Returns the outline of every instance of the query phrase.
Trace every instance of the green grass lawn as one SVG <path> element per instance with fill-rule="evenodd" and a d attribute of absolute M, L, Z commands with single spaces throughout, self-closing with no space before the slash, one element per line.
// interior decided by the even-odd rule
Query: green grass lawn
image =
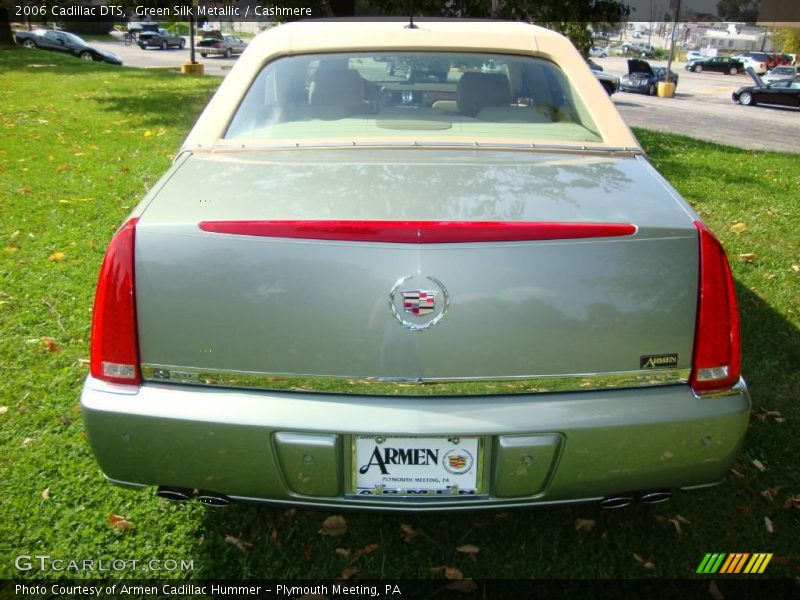
<path fill-rule="evenodd" d="M 330 578 L 346 570 L 356 550 L 367 550 L 351 566 L 360 570 L 354 577 L 444 578 L 442 567 L 454 567 L 468 577 L 631 578 L 691 578 L 705 552 L 774 552 L 767 576 L 800 576 L 797 537 L 800 527 L 800 502 L 785 509 L 789 497 L 800 494 L 800 368 L 800 266 L 800 174 L 797 156 L 745 151 L 647 131 L 636 131 L 655 165 L 700 212 L 727 248 L 738 284 L 743 322 L 744 372 L 751 386 L 755 415 L 738 463 L 726 484 L 709 491 L 679 494 L 670 504 L 605 512 L 593 506 L 492 513 L 418 515 L 344 513 L 348 531 L 336 538 L 318 533 L 330 512 L 239 506 L 209 512 L 196 504 L 174 505 L 155 497 L 152 491 L 132 492 L 106 484 L 91 454 L 80 421 L 79 392 L 87 367 L 90 319 L 95 280 L 107 241 L 136 202 L 163 172 L 219 80 L 92 64 L 40 51 L 0 50 L 0 408 L 0 577 L 19 576 L 13 558 L 23 554 L 61 558 L 193 560 L 194 571 L 163 573 L 121 571 L 126 576 Z M 110 514 L 124 516 L 133 527 L 123 529 L 108 522 Z M 456 551 L 465 544 L 479 548 L 476 556 Z M 30 571 L 27 576 L 54 576 L 53 572 Z"/>

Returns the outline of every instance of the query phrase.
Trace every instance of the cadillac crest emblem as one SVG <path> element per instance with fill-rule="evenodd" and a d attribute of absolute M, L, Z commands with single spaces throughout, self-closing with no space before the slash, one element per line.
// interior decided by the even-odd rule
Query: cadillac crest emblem
<path fill-rule="evenodd" d="M 420 274 L 406 276 L 396 281 L 389 295 L 389 307 L 396 320 L 407 329 L 418 331 L 429 329 L 439 323 L 448 311 L 450 300 L 448 292 L 443 283 L 434 277 Z"/>
<path fill-rule="evenodd" d="M 402 291 L 403 303 L 404 312 L 416 315 L 426 315 L 431 313 L 435 310 L 437 292 L 430 290 L 415 290 L 411 291 Z"/>

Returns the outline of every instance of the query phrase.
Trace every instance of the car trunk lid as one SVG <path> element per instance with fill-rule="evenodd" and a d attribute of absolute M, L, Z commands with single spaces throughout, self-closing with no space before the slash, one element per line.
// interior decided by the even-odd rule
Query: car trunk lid
<path fill-rule="evenodd" d="M 215 375 L 226 374 L 228 385 L 248 381 L 248 374 L 270 375 L 275 380 L 309 377 L 300 388 L 345 392 L 358 381 L 390 380 L 401 386 L 422 382 L 556 378 L 690 367 L 697 292 L 697 234 L 691 218 L 644 159 L 607 156 L 454 150 L 322 150 L 192 156 L 177 166 L 138 222 L 136 236 L 136 294 L 140 349 L 145 377 L 215 383 Z M 429 235 L 474 227 L 503 230 L 547 224 L 634 226 L 620 235 L 542 238 L 531 234 L 513 239 L 466 237 L 448 240 Z M 411 228 L 420 240 L 368 235 L 370 228 L 379 230 Z M 315 223 L 318 230 L 338 223 L 339 238 L 309 233 Z M 279 226 L 266 235 L 251 228 L 260 222 Z M 235 223 L 251 226 L 236 232 Z"/>

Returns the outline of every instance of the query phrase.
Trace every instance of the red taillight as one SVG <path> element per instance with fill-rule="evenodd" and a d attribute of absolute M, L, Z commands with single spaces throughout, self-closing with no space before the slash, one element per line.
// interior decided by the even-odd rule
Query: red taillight
<path fill-rule="evenodd" d="M 724 250 L 720 243 L 703 223 L 698 221 L 695 225 L 699 232 L 700 264 L 700 279 L 691 387 L 700 394 L 731 387 L 739 381 L 741 369 L 741 348 L 738 307 L 733 276 Z"/>
<path fill-rule="evenodd" d="M 109 382 L 137 385 L 141 382 L 139 364 L 138 341 L 135 304 L 134 255 L 135 227 L 138 219 L 134 218 L 124 224 L 114 236 L 107 250 L 100 272 L 94 304 L 91 335 L 91 373 L 93 377 Z"/>

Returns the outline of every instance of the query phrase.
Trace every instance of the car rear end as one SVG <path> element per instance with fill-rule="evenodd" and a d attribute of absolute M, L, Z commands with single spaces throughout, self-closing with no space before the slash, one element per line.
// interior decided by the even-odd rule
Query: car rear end
<path fill-rule="evenodd" d="M 210 38 L 205 38 L 199 41 L 197 45 L 198 50 L 204 55 L 224 55 L 229 48 L 229 44 L 221 38 L 215 37 L 208 37 Z"/>
<path fill-rule="evenodd" d="M 307 59 L 311 83 L 302 110 L 290 104 L 297 97 L 275 85 L 296 79 L 278 66 L 262 68 L 264 43 L 256 41 L 235 67 L 240 74 L 250 69 L 258 78 L 228 79 L 204 114 L 215 115 L 229 105 L 235 87 L 248 92 L 210 152 L 197 140 L 219 125 L 201 120 L 187 142 L 192 149 L 182 154 L 113 238 L 102 266 L 93 315 L 91 369 L 82 396 L 84 422 L 94 453 L 108 479 L 126 486 L 158 485 L 162 496 L 220 505 L 235 500 L 393 510 L 435 510 L 599 501 L 609 506 L 665 500 L 673 489 L 705 487 L 723 481 L 738 451 L 748 422 L 749 399 L 740 374 L 739 323 L 733 279 L 722 246 L 636 148 L 612 145 L 631 133 L 607 127 L 623 123 L 577 53 L 563 65 L 581 88 L 572 101 L 593 106 L 582 122 L 587 125 L 606 111 L 604 124 L 580 128 L 553 118 L 550 129 L 535 122 L 529 130 L 591 137 L 607 130 L 599 143 L 467 143 L 441 137 L 445 122 L 467 133 L 481 120 L 452 114 L 448 103 L 434 120 L 431 104 L 451 87 L 460 110 L 472 109 L 477 96 L 495 99 L 500 65 L 522 81 L 531 73 L 558 75 L 538 57 L 521 69 L 506 55 L 456 57 L 451 64 L 490 64 L 492 71 L 461 76 L 447 90 L 438 79 L 416 84 L 419 94 L 384 94 L 375 115 L 356 121 L 361 136 L 372 130 L 414 131 L 415 144 L 365 140 L 321 145 L 314 139 L 288 146 L 274 141 L 281 132 L 340 130 L 351 121 L 334 118 L 332 103 L 349 99 L 341 71 L 322 77 L 325 64 L 357 66 L 362 77 L 385 77 L 384 63 L 360 54 L 282 59 L 287 68 Z M 495 119 L 531 114 L 530 99 L 511 86 L 509 107 L 488 106 Z M 296 116 L 265 126 L 248 111 L 266 97 L 283 108 L 267 114 Z M 432 27 L 430 45 L 463 38 L 464 30 Z M 408 34 L 384 23 L 381 43 L 396 48 Z M 530 28 L 502 30 L 504 43 L 519 31 L 518 48 L 528 48 Z M 569 56 L 559 38 L 538 40 L 556 56 Z M 515 136 L 529 125 L 497 121 L 491 127 Z M 324 25 L 283 28 L 320 34 L 317 44 L 328 47 Z M 330 120 L 303 120 L 318 111 Z M 332 95 L 320 99 L 327 78 Z M 411 54 L 403 60 L 431 60 Z"/>
<path fill-rule="evenodd" d="M 165 41 L 161 34 L 159 32 L 149 31 L 142 31 L 137 37 L 137 44 L 142 49 L 153 47 L 161 47 L 163 41 Z"/>

